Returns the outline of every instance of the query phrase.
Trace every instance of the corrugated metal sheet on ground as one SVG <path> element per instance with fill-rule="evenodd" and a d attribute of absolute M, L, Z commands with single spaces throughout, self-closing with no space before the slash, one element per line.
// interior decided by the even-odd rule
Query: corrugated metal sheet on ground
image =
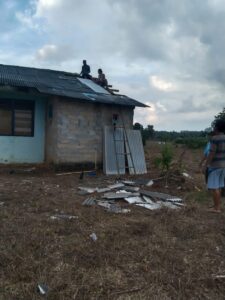
<path fill-rule="evenodd" d="M 125 149 L 124 148 L 124 142 L 123 129 L 119 128 L 115 130 L 111 127 L 106 126 L 104 130 L 104 146 L 103 153 L 104 151 L 103 164 L 103 169 L 105 174 L 110 175 L 125 174 L 125 156 L 121 154 L 124 153 Z M 116 157 L 116 153 L 119 153 Z M 114 143 L 114 139 L 115 137 L 115 141 Z"/>
<path fill-rule="evenodd" d="M 130 174 L 143 174 L 147 173 L 146 163 L 145 162 L 145 158 L 142 140 L 140 131 L 136 130 L 126 130 L 129 147 L 126 140 L 126 151 L 127 153 L 131 152 L 131 155 L 128 155 L 127 158 L 129 169 Z M 135 173 L 133 167 L 132 169 L 134 163 Z M 133 163 L 132 165 L 132 160 L 133 158 Z M 132 159 L 131 160 L 131 156 L 132 154 Z"/>

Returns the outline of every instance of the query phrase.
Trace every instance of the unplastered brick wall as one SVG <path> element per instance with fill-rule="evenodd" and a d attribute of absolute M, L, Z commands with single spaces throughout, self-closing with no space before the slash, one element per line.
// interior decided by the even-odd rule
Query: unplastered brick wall
<path fill-rule="evenodd" d="M 49 134 L 53 134 L 55 137 L 48 140 L 53 142 L 53 145 L 48 144 L 49 151 L 48 160 L 57 163 L 96 163 L 102 163 L 103 152 L 103 138 L 104 126 L 112 126 L 112 118 L 113 114 L 118 114 L 120 122 L 122 113 L 124 122 L 127 128 L 132 128 L 133 120 L 133 108 L 129 107 L 115 106 L 95 103 L 77 102 L 64 99 L 56 99 L 54 102 L 52 122 L 48 124 L 48 130 Z"/>

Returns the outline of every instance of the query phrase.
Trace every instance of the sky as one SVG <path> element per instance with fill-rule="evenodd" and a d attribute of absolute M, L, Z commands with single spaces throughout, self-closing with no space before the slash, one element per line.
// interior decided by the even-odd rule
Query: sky
<path fill-rule="evenodd" d="M 62 70 L 72 72 L 80 72 L 82 60 L 86 59 L 91 68 L 92 75 L 97 77 L 97 69 L 102 68 L 110 84 L 124 94 L 150 106 L 149 108 L 135 108 L 134 122 L 139 122 L 144 126 L 153 125 L 155 130 L 202 130 L 209 127 L 214 118 L 225 106 L 225 33 L 225 0 L 6 0 L 0 0 L 1 19 L 0 36 L 0 63 L 14 65 Z"/>

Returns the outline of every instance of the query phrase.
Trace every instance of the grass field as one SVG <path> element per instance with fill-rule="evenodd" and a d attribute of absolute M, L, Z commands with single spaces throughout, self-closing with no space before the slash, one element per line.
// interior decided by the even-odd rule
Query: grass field
<path fill-rule="evenodd" d="M 38 284 L 43 283 L 49 287 L 46 299 L 166 299 L 225 299 L 225 229 L 224 214 L 209 214 L 206 209 L 211 203 L 209 196 L 203 188 L 203 177 L 196 172 L 197 152 L 188 152 L 184 158 L 193 177 L 194 185 L 198 185 L 198 190 L 191 187 L 190 182 L 181 182 L 181 189 L 177 189 L 179 183 L 170 183 L 166 189 L 163 180 L 148 189 L 179 195 L 184 198 L 186 207 L 176 211 L 167 209 L 153 211 L 121 203 L 132 211 L 127 214 L 112 214 L 99 207 L 86 207 L 81 205 L 86 196 L 79 195 L 77 189 L 78 185 L 103 186 L 113 182 L 115 178 L 103 176 L 100 172 L 94 177 L 86 176 L 81 183 L 78 175 L 56 176 L 53 172 L 39 171 L 31 174 L 9 173 L 4 169 L 0 175 L 0 295 L 1 300 L 39 299 L 43 297 L 36 290 Z M 50 217 L 61 212 L 78 217 L 70 220 L 54 219 Z M 159 175 L 153 168 L 145 177 L 152 178 Z M 94 232 L 97 236 L 97 241 L 93 241 L 89 235 Z M 150 166 L 153 158 L 149 153 Z M 151 148 L 151 153 L 157 153 Z"/>

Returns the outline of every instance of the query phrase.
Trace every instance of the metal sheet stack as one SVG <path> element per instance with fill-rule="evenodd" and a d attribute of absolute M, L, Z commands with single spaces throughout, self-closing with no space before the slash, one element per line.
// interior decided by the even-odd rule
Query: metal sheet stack
<path fill-rule="evenodd" d="M 107 126 L 104 131 L 104 138 L 103 161 L 103 169 L 105 174 L 110 175 L 121 175 L 125 174 L 125 164 L 127 160 L 128 167 L 127 165 L 130 174 L 143 174 L 147 173 L 144 152 L 141 135 L 140 131 L 136 130 L 126 129 L 126 133 L 124 128 L 115 128 Z"/>

